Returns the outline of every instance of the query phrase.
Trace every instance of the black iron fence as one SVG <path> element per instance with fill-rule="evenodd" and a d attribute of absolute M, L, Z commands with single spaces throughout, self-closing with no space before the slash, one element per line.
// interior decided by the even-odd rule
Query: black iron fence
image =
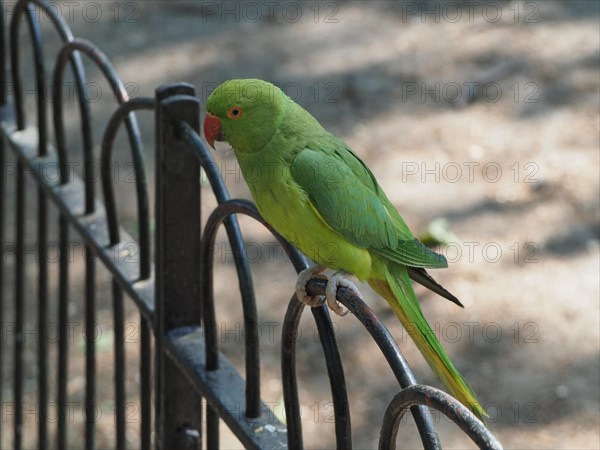
<path fill-rule="evenodd" d="M 0 340 L 0 379 L 12 381 L 10 386 L 0 385 L 0 403 L 13 405 L 11 428 L 0 422 L 0 442 L 12 442 L 13 449 L 23 448 L 26 414 L 23 400 L 33 392 L 38 406 L 36 448 L 69 448 L 69 305 L 75 301 L 83 308 L 85 325 L 92 330 L 97 320 L 97 265 L 109 270 L 112 281 L 111 302 L 114 327 L 113 360 L 114 448 L 125 448 L 127 428 L 125 329 L 124 305 L 127 297 L 140 312 L 139 371 L 140 448 L 182 449 L 219 448 L 219 420 L 223 420 L 246 448 L 303 448 L 296 366 L 298 325 L 304 306 L 292 295 L 283 322 L 281 341 L 281 371 L 287 424 L 282 424 L 260 399 L 259 323 L 251 273 L 236 215 L 245 214 L 266 225 L 277 239 L 299 273 L 309 262 L 265 223 L 251 202 L 231 199 L 203 140 L 199 136 L 200 106 L 192 85 L 181 83 L 158 87 L 154 98 L 131 98 L 106 55 L 94 43 L 74 37 L 66 23 L 42 0 L 17 1 L 9 24 L 0 16 L 0 60 L 5 70 L 0 71 L 1 130 L 0 164 L 5 165 L 10 150 L 16 156 L 16 169 L 14 187 L 4 177 L 0 186 L 0 233 L 3 242 L 14 242 L 14 253 L 2 256 L 0 272 L 0 324 L 14 324 L 13 340 Z M 452 420 L 481 448 L 501 448 L 493 436 L 467 409 L 449 395 L 431 387 L 418 384 L 392 336 L 367 305 L 343 288 L 338 298 L 363 325 L 380 348 L 398 382 L 398 393 L 390 402 L 381 427 L 380 448 L 395 448 L 400 418 L 410 409 L 425 449 L 441 448 L 427 407 L 438 409 Z M 245 380 L 219 349 L 213 287 L 213 247 L 219 227 L 224 226 L 233 251 L 242 300 L 245 337 Z M 335 414 L 335 433 L 338 448 L 352 448 L 352 429 L 344 369 L 327 307 L 310 309 L 317 328 L 328 373 Z M 110 172 L 116 136 L 124 124 L 135 171 L 138 241 L 122 228 L 117 212 L 117 200 Z M 99 67 L 119 103 L 104 131 L 99 154 L 102 195 L 95 191 L 92 167 L 96 167 L 90 106 L 84 91 L 86 76 L 83 63 L 85 58 Z M 83 175 L 79 177 L 70 172 L 61 88 L 68 66 L 75 82 L 81 127 Z M 96 448 L 95 408 L 99 401 L 97 383 L 98 363 L 94 333 L 85 334 L 85 448 Z M 33 66 L 38 93 L 52 81 L 51 99 L 37 95 L 35 127 L 27 122 L 22 87 L 20 27 L 26 26 L 32 44 Z M 156 153 L 154 236 L 151 229 L 149 190 L 140 133 L 134 112 L 144 110 L 154 114 Z M 73 299 L 69 288 L 72 265 L 68 253 L 69 236 L 74 230 L 85 242 L 84 296 Z M 47 245 L 50 231 L 49 202 L 58 208 L 58 295 L 49 291 Z M 36 13 L 42 10 L 64 44 L 55 58 L 51 80 L 46 80 L 44 45 Z M 24 334 L 30 321 L 42 328 L 48 321 L 50 307 L 58 310 L 57 343 L 39 338 L 34 357 L 24 350 Z M 200 172 L 203 167 L 218 203 L 201 230 Z M 29 218 L 35 221 L 38 256 L 32 277 L 25 256 L 27 244 L 26 225 Z M 36 215 L 28 218 L 26 178 L 31 177 L 36 183 Z M 325 282 L 315 278 L 308 285 L 309 294 L 324 294 Z M 14 217 L 14 236 L 7 236 L 6 217 Z M 35 366 L 35 383 L 26 382 L 25 371 Z M 35 300 L 26 296 L 26 285 L 35 284 Z M 14 212 L 8 216 L 8 195 L 14 195 Z M 6 264 L 12 265 L 13 278 L 3 278 Z M 58 177 L 47 177 L 49 167 L 58 168 Z M 135 265 L 126 258 L 133 253 L 140 255 Z M 243 405 L 241 415 L 231 405 Z M 49 404 L 57 406 L 49 418 Z M 9 96 L 6 88 L 10 84 L 14 92 Z M 14 358 L 6 361 L 9 348 Z M 55 138 L 50 143 L 51 126 Z"/>

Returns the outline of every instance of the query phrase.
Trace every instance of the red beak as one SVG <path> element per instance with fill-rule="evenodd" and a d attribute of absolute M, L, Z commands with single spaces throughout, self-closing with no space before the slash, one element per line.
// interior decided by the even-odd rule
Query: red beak
<path fill-rule="evenodd" d="M 219 118 L 211 113 L 207 113 L 205 117 L 203 126 L 204 134 L 206 140 L 210 146 L 214 149 L 214 144 L 215 140 L 222 141 L 221 132 L 221 122 Z"/>

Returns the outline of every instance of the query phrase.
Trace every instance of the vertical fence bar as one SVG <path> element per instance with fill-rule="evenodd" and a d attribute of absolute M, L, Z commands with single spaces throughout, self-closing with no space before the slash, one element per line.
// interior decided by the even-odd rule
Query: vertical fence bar
<path fill-rule="evenodd" d="M 281 361 L 281 368 L 283 392 L 284 404 L 285 409 L 288 440 L 288 447 L 292 450 L 300 450 L 304 448 L 303 443 L 302 427 L 301 418 L 296 366 L 296 362 L 298 327 L 304 306 L 294 295 L 289 302 L 286 311 L 282 328 Z"/>
<path fill-rule="evenodd" d="M 58 313 L 59 333 L 57 393 L 58 400 L 57 423 L 57 448 L 62 449 L 67 448 L 67 393 L 69 333 L 68 332 L 68 275 L 69 277 L 68 243 L 69 231 L 67 218 L 61 213 L 59 221 L 59 311 Z"/>
<path fill-rule="evenodd" d="M 124 344 L 125 340 L 124 329 L 124 319 L 123 292 L 117 283 L 113 278 L 112 285 L 113 314 L 114 330 L 114 360 L 115 412 L 116 442 L 115 448 L 118 450 L 124 450 L 126 446 L 125 413 L 126 392 L 125 387 L 125 367 L 126 361 Z"/>
<path fill-rule="evenodd" d="M 6 82 L 7 78 L 6 65 L 6 45 L 5 22 L 4 2 L 0 2 L 0 106 L 5 106 L 7 97 L 6 94 L 7 87 Z M 1 444 L 1 431 L 0 433 L 0 446 Z"/>
<path fill-rule="evenodd" d="M 15 414 L 14 417 L 14 450 L 20 450 L 22 447 L 22 437 L 23 387 L 23 351 L 24 347 L 23 342 L 24 309 L 25 253 L 25 181 L 24 164 L 20 159 L 17 163 L 16 194 L 16 213 L 15 217 L 16 233 L 15 293 L 15 334 L 14 357 L 14 389 L 13 398 Z"/>
<path fill-rule="evenodd" d="M 140 410 L 141 420 L 141 427 L 140 431 L 141 437 L 141 449 L 149 449 L 151 445 L 152 422 L 151 407 L 152 384 L 151 341 L 152 337 L 151 326 L 145 318 L 141 316 L 140 321 L 140 382 L 141 386 L 140 393 L 140 400 L 141 406 Z"/>
<path fill-rule="evenodd" d="M 1 169 L 0 176 L 0 240 L 3 244 L 0 250 L 0 325 L 4 326 L 5 322 L 4 309 L 4 264 L 5 256 L 4 226 L 5 204 L 5 184 L 7 180 L 5 176 L 6 161 L 5 156 L 5 140 L 3 134 L 0 138 L 0 165 Z M 3 343 L 4 339 L 0 339 L 0 405 L 3 405 L 3 388 L 2 384 L 4 369 L 4 356 L 3 358 L 4 347 Z M 2 446 L 3 438 L 3 420 L 0 420 L 0 447 Z M 0 15 L 0 21 L 2 18 L 0 13 Z"/>
<path fill-rule="evenodd" d="M 96 400 L 96 355 L 95 351 L 96 343 L 96 310 L 95 287 L 95 260 L 96 252 L 94 244 L 86 244 L 85 257 L 85 321 L 86 325 L 85 348 L 86 357 L 85 368 L 86 385 L 85 390 L 85 441 L 86 450 L 93 450 L 95 446 Z"/>
<path fill-rule="evenodd" d="M 189 381 L 164 352 L 164 339 L 167 334 L 179 328 L 200 325 L 201 313 L 198 297 L 200 290 L 200 165 L 186 142 L 177 132 L 180 121 L 188 122 L 197 133 L 199 129 L 199 101 L 190 85 L 166 85 L 157 89 L 156 132 L 156 295 L 156 359 L 157 363 L 156 412 L 157 444 L 158 449 L 201 449 L 201 418 L 202 406 L 201 397 L 192 387 Z"/>
<path fill-rule="evenodd" d="M 38 449 L 43 450 L 47 449 L 47 414 L 48 392 L 47 387 L 48 359 L 47 355 L 48 347 L 46 332 L 46 325 L 48 320 L 47 305 L 48 269 L 47 258 L 47 234 L 48 216 L 47 199 L 40 185 L 38 189 L 38 255 L 39 259 L 38 270 L 38 352 L 37 358 L 38 368 L 38 408 L 39 412 L 38 433 Z"/>
<path fill-rule="evenodd" d="M 4 8 L 0 6 L 0 109 L 6 105 L 6 81 L 7 77 L 6 68 L 6 45 L 5 22 Z M 7 181 L 4 176 L 5 170 L 5 141 L 4 136 L 0 136 L 0 166 L 1 170 L 0 177 L 0 242 L 4 242 L 4 232 L 5 184 Z M 0 324 L 4 324 L 4 316 L 3 285 L 4 279 L 3 275 L 4 267 L 4 247 L 0 251 Z M 0 338 L 0 383 L 3 378 L 3 344 Z M 3 436 L 3 427 L 2 420 L 0 420 L 0 446 L 2 446 Z M 3 405 L 2 387 L 0 385 L 0 405 Z"/>
<path fill-rule="evenodd" d="M 315 308 L 310 308 L 316 323 L 320 340 L 325 358 L 334 407 L 335 417 L 336 447 L 339 449 L 352 449 L 352 437 L 351 422 L 345 377 L 341 359 L 331 321 L 329 315 L 328 310 L 323 307 L 319 309 Z"/>
<path fill-rule="evenodd" d="M 4 310 L 4 260 L 5 256 L 4 251 L 4 231 L 5 197 L 5 184 L 7 181 L 5 178 L 5 140 L 3 134 L 0 138 L 0 235 L 0 240 L 3 244 L 0 250 L 0 326 L 3 326 L 5 321 Z M 4 8 L 0 6 L 0 108 L 4 107 L 6 103 L 6 50 L 5 39 Z M 0 339 L 0 405 L 3 405 L 2 385 L 4 361 L 3 360 L 3 339 Z M 3 438 L 3 420 L 0 420 L 0 447 L 2 446 Z"/>

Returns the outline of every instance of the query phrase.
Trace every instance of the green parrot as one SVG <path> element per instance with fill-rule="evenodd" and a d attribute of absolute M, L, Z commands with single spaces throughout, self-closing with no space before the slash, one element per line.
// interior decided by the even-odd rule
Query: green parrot
<path fill-rule="evenodd" d="M 216 88 L 207 99 L 204 132 L 207 142 L 214 148 L 214 141 L 226 141 L 232 146 L 248 186 L 259 211 L 269 224 L 317 265 L 300 273 L 296 285 L 297 299 L 310 306 L 322 305 L 324 300 L 335 313 L 342 315 L 348 311 L 335 300 L 337 287 L 344 286 L 360 296 L 357 288 L 344 276 L 350 274 L 367 283 L 388 302 L 430 366 L 450 392 L 483 421 L 487 414 L 465 381 L 450 360 L 424 316 L 412 286 L 411 278 L 461 306 L 457 299 L 429 276 L 425 269 L 447 267 L 446 258 L 430 250 L 415 238 L 366 165 L 344 142 L 323 128 L 314 117 L 272 84 L 258 79 L 229 80 Z M 305 285 L 311 277 L 319 276 L 327 267 L 337 272 L 328 280 L 325 299 L 308 297 Z"/>

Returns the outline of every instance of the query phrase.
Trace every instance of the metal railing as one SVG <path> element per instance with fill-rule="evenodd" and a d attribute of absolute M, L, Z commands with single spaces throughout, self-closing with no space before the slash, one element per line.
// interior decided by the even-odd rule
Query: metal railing
<path fill-rule="evenodd" d="M 49 362 L 49 342 L 42 338 L 37 341 L 37 399 L 39 407 L 36 442 L 37 448 L 68 448 L 69 304 L 74 301 L 69 292 L 70 263 L 67 246 L 72 229 L 85 241 L 85 293 L 83 302 L 86 327 L 93 328 L 96 321 L 96 270 L 99 263 L 111 273 L 114 332 L 114 368 L 115 448 L 126 448 L 126 358 L 124 344 L 124 297 L 133 301 L 140 314 L 140 448 L 189 449 L 219 448 L 219 419 L 223 420 L 246 448 L 303 448 L 296 370 L 296 338 L 304 306 L 292 295 L 283 322 L 281 341 L 281 371 L 287 424 L 281 424 L 261 400 L 258 317 L 252 278 L 236 214 L 247 215 L 264 224 L 278 240 L 298 272 L 308 267 L 308 260 L 266 224 L 250 201 L 231 199 L 199 131 L 200 106 L 192 85 L 181 83 L 159 87 L 154 98 L 129 98 L 126 89 L 106 55 L 94 43 L 74 37 L 66 23 L 43 0 L 27 0 L 16 3 L 6 39 L 4 17 L 0 17 L 0 62 L 11 71 L 0 70 L 0 123 L 1 127 L 0 164 L 5 165 L 8 147 L 16 156 L 14 230 L 14 281 L 3 278 L 6 254 L 0 260 L 0 323 L 7 322 L 6 311 L 14 310 L 14 335 L 10 401 L 14 406 L 13 430 L 0 428 L 0 434 L 12 434 L 12 447 L 22 449 L 24 429 L 23 414 L 25 354 L 23 335 L 27 322 L 47 323 L 50 303 L 57 301 L 59 334 L 56 365 Z M 383 353 L 399 385 L 399 394 L 391 400 L 381 427 L 380 448 L 395 448 L 399 422 L 406 410 L 411 411 L 425 449 L 436 449 L 441 447 L 427 407 L 436 408 L 453 420 L 480 448 L 501 448 L 495 438 L 461 403 L 439 390 L 418 384 L 394 339 L 366 303 L 341 287 L 338 298 L 364 326 Z M 245 380 L 218 347 L 213 285 L 214 267 L 212 249 L 220 225 L 225 227 L 235 260 L 241 295 L 245 335 Z M 49 17 L 63 44 L 55 60 L 52 81 L 52 123 L 48 123 L 47 100 L 42 94 L 37 97 L 37 126 L 27 125 L 23 99 L 19 34 L 21 23 L 26 23 L 33 49 L 34 69 L 38 93 L 47 85 L 44 69 L 43 38 L 34 13 L 41 10 Z M 338 448 L 352 448 L 351 419 L 343 366 L 327 307 L 311 309 L 318 331 L 328 373 L 335 414 L 335 434 Z M 123 229 L 117 213 L 117 201 L 110 173 L 116 136 L 123 123 L 127 132 L 136 180 L 138 243 Z M 119 102 L 103 134 L 99 155 L 103 203 L 95 189 L 91 168 L 94 163 L 93 123 L 84 89 L 86 81 L 83 57 L 98 66 Z M 65 135 L 62 87 L 67 65 L 71 69 L 77 89 L 83 152 L 83 176 L 67 175 L 69 159 Z M 25 310 L 27 197 L 25 186 L 28 171 L 37 183 L 37 310 Z M 152 236 L 148 184 L 136 111 L 154 112 L 156 140 L 155 257 L 151 252 Z M 93 333 L 87 333 L 85 347 L 85 448 L 96 448 L 95 404 L 102 399 L 97 398 L 97 354 Z M 49 231 L 49 201 L 59 209 L 59 287 L 57 300 L 49 294 L 46 251 Z M 201 230 L 200 167 L 205 171 L 218 204 Z M 49 370 L 56 370 L 56 433 L 49 433 Z M 0 234 L 6 243 L 5 235 L 7 179 L 0 184 Z M 310 295 L 324 294 L 325 281 L 313 278 L 307 288 Z M 5 342 L 0 340 L 0 374 L 5 380 Z M 57 180 L 43 176 L 49 166 L 60 168 Z M 138 251 L 140 264 L 127 263 L 125 256 Z M 6 89 L 9 79 L 15 93 L 8 97 Z M 48 137 L 51 124 L 56 138 L 53 145 Z M 237 414 L 232 405 L 244 405 L 242 414 Z M 202 399 L 208 402 L 204 413 Z"/>

